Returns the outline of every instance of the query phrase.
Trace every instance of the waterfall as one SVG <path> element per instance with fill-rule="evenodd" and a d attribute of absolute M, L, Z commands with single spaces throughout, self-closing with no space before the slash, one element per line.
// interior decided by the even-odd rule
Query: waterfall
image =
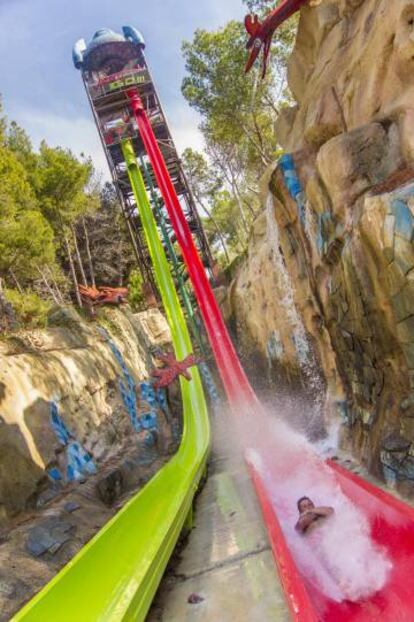
<path fill-rule="evenodd" d="M 284 259 L 280 249 L 279 232 L 278 226 L 273 214 L 273 201 L 271 193 L 269 193 L 266 206 L 267 230 L 267 238 L 276 272 L 279 290 L 282 296 L 280 304 L 284 309 L 289 322 L 293 330 L 293 339 L 300 367 L 307 367 L 310 363 L 311 354 L 305 328 L 302 320 L 296 308 L 294 300 L 294 294 L 291 279 L 286 267 Z"/>
<path fill-rule="evenodd" d="M 292 328 L 292 338 L 296 351 L 298 363 L 305 382 L 315 399 L 315 411 L 312 417 L 321 417 L 323 413 L 324 393 L 317 363 L 309 341 L 303 321 L 295 305 L 293 285 L 280 248 L 279 230 L 277 221 L 274 216 L 272 194 L 269 193 L 266 204 L 267 239 L 276 274 L 279 292 L 281 296 L 279 304 L 284 310 L 289 323 Z"/>

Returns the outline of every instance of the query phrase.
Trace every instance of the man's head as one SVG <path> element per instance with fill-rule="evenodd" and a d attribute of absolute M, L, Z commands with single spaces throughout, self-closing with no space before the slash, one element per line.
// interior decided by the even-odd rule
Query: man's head
<path fill-rule="evenodd" d="M 311 499 L 305 496 L 302 496 L 297 502 L 297 506 L 300 514 L 304 513 L 306 511 L 313 509 L 315 506 Z"/>

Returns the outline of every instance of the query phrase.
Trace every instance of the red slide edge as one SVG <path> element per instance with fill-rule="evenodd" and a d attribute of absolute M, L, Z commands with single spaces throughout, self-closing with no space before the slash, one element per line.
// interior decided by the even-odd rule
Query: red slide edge
<path fill-rule="evenodd" d="M 249 471 L 258 497 L 269 538 L 272 550 L 289 609 L 294 622 L 319 622 L 319 617 L 316 613 L 311 599 L 305 586 L 301 575 L 298 570 L 288 547 L 275 511 L 265 488 L 261 477 L 252 464 L 248 462 Z"/>

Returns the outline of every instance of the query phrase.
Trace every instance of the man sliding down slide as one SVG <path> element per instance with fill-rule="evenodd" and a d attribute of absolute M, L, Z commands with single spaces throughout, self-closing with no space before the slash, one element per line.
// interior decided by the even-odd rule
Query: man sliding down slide
<path fill-rule="evenodd" d="M 298 500 L 297 504 L 300 516 L 295 527 L 297 531 L 303 534 L 311 532 L 313 529 L 321 524 L 321 519 L 329 517 L 334 513 L 334 509 L 331 507 L 315 507 L 314 503 L 309 498 L 305 496 Z"/>
<path fill-rule="evenodd" d="M 261 24 L 257 15 L 248 15 L 245 19 L 245 26 L 250 37 L 246 46 L 251 51 L 245 69 L 246 74 L 250 70 L 263 47 L 263 63 L 262 76 L 264 79 L 266 72 L 267 64 L 272 38 L 276 29 L 304 5 L 309 3 L 309 6 L 316 6 L 320 4 L 322 0 L 283 0 L 265 19 Z"/>
<path fill-rule="evenodd" d="M 317 507 L 309 497 L 303 496 L 297 502 L 299 517 L 294 529 L 303 537 L 302 543 L 301 557 L 305 556 L 307 568 L 304 573 L 312 583 L 316 584 L 319 589 L 335 601 L 358 601 L 382 589 L 391 566 L 381 551 L 374 546 L 367 532 L 363 529 L 363 517 L 358 517 L 357 513 L 349 513 L 350 508 L 345 505 L 336 513 L 332 507 L 322 506 Z M 349 535 L 349 541 L 339 542 L 338 537 Z M 378 574 L 374 571 L 378 567 Z"/>

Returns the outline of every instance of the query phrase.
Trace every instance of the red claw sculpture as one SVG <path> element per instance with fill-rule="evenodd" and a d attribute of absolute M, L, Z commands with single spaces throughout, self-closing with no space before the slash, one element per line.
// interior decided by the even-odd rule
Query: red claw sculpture
<path fill-rule="evenodd" d="M 157 354 L 156 357 L 165 364 L 165 368 L 154 370 L 151 375 L 157 379 L 153 386 L 157 389 L 163 388 L 168 386 L 177 378 L 181 375 L 188 380 L 191 380 L 191 375 L 188 370 L 188 368 L 199 363 L 201 361 L 192 354 L 188 355 L 183 361 L 177 361 L 172 353 L 168 353 L 166 354 Z"/>
<path fill-rule="evenodd" d="M 81 296 L 84 301 L 91 303 L 92 306 L 98 306 L 106 304 L 120 305 L 126 302 L 126 298 L 128 294 L 128 288 L 120 288 L 102 287 L 96 288 L 79 285 L 78 289 Z"/>
<path fill-rule="evenodd" d="M 265 77 L 272 38 L 275 31 L 282 23 L 290 17 L 310 0 L 283 0 L 283 2 L 268 15 L 261 24 L 257 15 L 247 15 L 245 19 L 245 27 L 250 37 L 246 46 L 250 53 L 245 69 L 246 74 L 250 70 L 263 47 L 263 61 L 262 78 Z"/>

